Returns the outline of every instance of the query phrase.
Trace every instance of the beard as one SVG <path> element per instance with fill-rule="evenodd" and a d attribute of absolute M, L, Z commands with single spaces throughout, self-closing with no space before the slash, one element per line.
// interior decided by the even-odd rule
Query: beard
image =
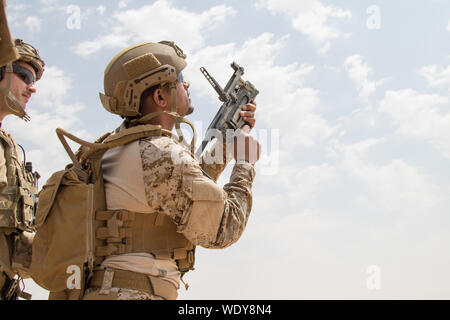
<path fill-rule="evenodd" d="M 187 115 L 189 115 L 193 113 L 194 109 L 195 108 L 191 105 L 189 105 L 188 110 L 186 114 Z"/>

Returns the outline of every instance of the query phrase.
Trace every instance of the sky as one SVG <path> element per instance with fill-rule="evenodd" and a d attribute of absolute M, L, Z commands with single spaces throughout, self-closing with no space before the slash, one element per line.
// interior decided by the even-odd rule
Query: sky
<path fill-rule="evenodd" d="M 127 46 L 144 41 L 173 40 L 187 53 L 187 67 L 183 73 L 188 82 L 195 111 L 189 118 L 196 126 L 199 141 L 220 105 L 217 95 L 198 69 L 203 66 L 223 87 L 233 72 L 230 63 L 234 61 L 245 68 L 244 79 L 253 83 L 260 93 L 257 97 L 256 125 L 252 133 L 262 144 L 263 154 L 256 166 L 257 175 L 253 187 L 253 208 L 246 228 L 240 240 L 229 248 L 218 250 L 197 248 L 196 269 L 185 276 L 189 289 L 179 289 L 179 299 L 450 299 L 450 109 L 450 3 L 446 0 L 385 1 L 279 0 L 226 1 L 136 0 L 109 1 L 7 0 L 7 16 L 12 34 L 36 46 L 46 63 L 46 71 L 26 109 L 33 120 L 28 124 L 10 115 L 2 124 L 27 151 L 27 159 L 41 175 L 40 186 L 55 171 L 62 169 L 70 161 L 55 134 L 55 128 L 60 127 L 84 139 L 93 140 L 118 126 L 122 119 L 106 112 L 100 104 L 98 93 L 103 91 L 103 72 L 112 57 Z M 48 293 L 28 279 L 25 284 L 35 299 L 46 299 Z M 230 164 L 217 183 L 226 184 L 232 168 Z"/>

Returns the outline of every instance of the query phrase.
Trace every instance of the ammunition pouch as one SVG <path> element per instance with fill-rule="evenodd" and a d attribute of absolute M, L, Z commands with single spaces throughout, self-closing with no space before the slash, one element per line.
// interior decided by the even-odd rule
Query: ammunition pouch
<path fill-rule="evenodd" d="M 32 173 L 27 171 L 20 162 L 17 155 L 17 146 L 9 134 L 0 129 L 0 142 L 4 149 L 6 164 L 6 178 L 7 182 L 6 186 L 0 187 L 0 230 L 9 233 L 15 231 L 34 231 L 35 210 L 37 189 L 35 179 Z"/>
<path fill-rule="evenodd" d="M 193 269 L 194 265 L 194 255 L 195 247 L 182 234 L 177 232 L 177 227 L 173 221 L 166 215 L 162 213 L 147 214 L 132 212 L 124 210 L 117 210 L 113 211 L 98 211 L 96 214 L 96 219 L 102 226 L 96 229 L 96 239 L 101 241 L 102 245 L 97 247 L 95 251 L 96 257 L 100 257 L 107 258 L 108 256 L 129 253 L 142 252 L 151 254 L 158 259 L 175 260 L 178 266 L 179 270 L 183 273 Z"/>
<path fill-rule="evenodd" d="M 26 169 L 19 160 L 17 152 L 18 147 L 10 135 L 0 128 L 0 152 L 4 153 L 6 165 L 2 168 L 1 175 L 0 198 L 0 272 L 0 281 L 1 299 L 16 299 L 19 297 L 28 299 L 32 296 L 21 291 L 19 286 L 21 278 L 29 278 L 28 271 L 31 261 L 31 245 L 33 237 L 37 188 L 33 174 Z M 17 273 L 18 279 L 13 278 Z"/>

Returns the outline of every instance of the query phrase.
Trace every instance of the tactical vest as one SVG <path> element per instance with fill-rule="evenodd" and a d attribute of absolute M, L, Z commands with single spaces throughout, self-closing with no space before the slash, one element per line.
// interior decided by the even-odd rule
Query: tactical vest
<path fill-rule="evenodd" d="M 20 278 L 29 277 L 28 271 L 31 261 L 31 242 L 33 238 L 32 232 L 34 228 L 34 217 L 37 189 L 37 173 L 34 174 L 21 163 L 18 157 L 18 146 L 7 132 L 0 128 L 0 142 L 4 152 L 5 160 L 5 167 L 0 168 L 2 171 L 2 180 L 0 184 L 0 231 L 3 241 L 0 247 L 0 280 L 0 299 L 17 299 L 17 295 L 28 300 L 32 297 L 29 294 L 22 292 L 18 285 Z M 19 278 L 15 279 L 16 274 Z"/>
<path fill-rule="evenodd" d="M 97 244 L 95 254 L 97 258 L 105 258 L 112 255 L 141 252 L 153 254 L 158 259 L 171 259 L 176 260 L 179 270 L 183 273 L 193 269 L 194 261 L 194 246 L 181 234 L 177 232 L 177 228 L 173 221 L 166 215 L 162 213 L 147 214 L 132 212 L 124 210 L 118 210 L 116 211 L 97 211 L 95 218 L 99 226 L 96 230 L 96 240 L 102 242 Z"/>
<path fill-rule="evenodd" d="M 54 173 L 48 180 L 39 195 L 39 203 L 36 214 L 36 233 L 33 245 L 33 253 L 30 274 L 39 285 L 52 292 L 69 291 L 69 299 L 80 299 L 94 272 L 94 268 L 111 255 L 142 252 L 152 254 L 158 259 L 174 259 L 182 273 L 192 270 L 194 265 L 194 246 L 181 234 L 177 232 L 177 228 L 173 221 L 164 214 L 160 213 L 147 214 L 131 212 L 126 210 L 106 210 L 105 194 L 101 166 L 101 160 L 106 151 L 145 137 L 166 135 L 170 136 L 171 132 L 154 125 L 141 125 L 120 131 L 115 135 L 106 134 L 93 143 L 86 142 L 60 129 L 56 129 L 58 136 L 73 162 L 64 170 Z M 64 137 L 66 137 L 82 145 L 77 154 L 73 154 Z"/>
<path fill-rule="evenodd" d="M 25 231 L 33 231 L 34 217 L 37 189 L 34 176 L 31 172 L 28 172 L 18 158 L 17 146 L 11 136 L 2 129 L 0 129 L 0 141 L 5 151 L 7 184 L 0 187 L 0 231 L 8 233 L 12 232 L 18 229 Z"/>

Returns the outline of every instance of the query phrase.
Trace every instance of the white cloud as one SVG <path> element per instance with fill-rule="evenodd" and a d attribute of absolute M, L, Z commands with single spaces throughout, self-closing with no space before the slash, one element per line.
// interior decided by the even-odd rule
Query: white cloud
<path fill-rule="evenodd" d="M 75 51 L 78 55 L 87 56 L 105 47 L 115 47 L 122 48 L 131 42 L 135 43 L 139 42 L 148 41 L 172 40 L 178 43 L 182 47 L 187 47 L 187 44 L 193 50 L 204 45 L 205 38 L 205 34 L 213 29 L 227 17 L 234 15 L 235 11 L 230 7 L 223 5 L 213 7 L 201 13 L 196 13 L 182 10 L 173 6 L 172 1 L 166 0 L 157 0 L 151 5 L 145 5 L 140 8 L 117 12 L 113 15 L 114 21 L 113 32 L 107 33 L 98 37 L 94 40 L 80 43 L 76 46 Z"/>
<path fill-rule="evenodd" d="M 356 54 L 347 58 L 344 65 L 348 73 L 349 78 L 353 81 L 355 85 L 360 97 L 366 102 L 367 102 L 371 94 L 375 91 L 377 87 L 381 86 L 384 82 L 384 80 L 375 81 L 371 81 L 368 79 L 373 70 L 367 63 L 361 55 Z"/>
<path fill-rule="evenodd" d="M 41 19 L 40 19 L 36 16 L 28 16 L 25 20 L 25 26 L 27 27 L 29 32 L 39 32 L 41 27 Z"/>
<path fill-rule="evenodd" d="M 72 86 L 72 82 L 70 78 L 66 76 L 63 70 L 55 66 L 50 66 L 46 68 L 44 76 L 41 80 L 36 83 L 36 87 L 37 93 L 33 97 L 33 103 L 37 104 L 41 107 L 47 108 L 51 108 L 55 107 L 55 103 L 59 104 L 63 102 L 63 99 L 67 92 Z"/>
<path fill-rule="evenodd" d="M 337 161 L 333 166 L 329 166 L 335 174 L 337 180 L 346 181 L 346 187 L 355 192 L 342 193 L 353 204 L 353 212 L 363 209 L 372 214 L 374 213 L 390 217 L 392 223 L 402 222 L 405 217 L 420 217 L 434 208 L 443 199 L 442 195 L 447 193 L 446 189 L 433 184 L 422 168 L 416 167 L 401 159 L 392 159 L 383 164 L 374 163 L 372 155 L 388 142 L 388 138 L 370 138 L 349 144 L 343 143 L 338 140 L 333 140 L 328 146 L 328 154 Z M 342 191 L 335 190 L 340 196 Z"/>
<path fill-rule="evenodd" d="M 101 5 L 96 8 L 97 12 L 99 12 L 100 15 L 103 15 L 106 10 L 105 6 Z"/>
<path fill-rule="evenodd" d="M 119 2 L 118 7 L 121 9 L 125 8 L 129 5 L 128 4 L 130 1 L 123 0 Z"/>
<path fill-rule="evenodd" d="M 418 73 L 422 76 L 426 78 L 429 86 L 432 87 L 446 86 L 450 92 L 450 65 L 445 68 L 439 68 L 438 66 L 434 65 L 429 65 L 421 68 Z"/>
<path fill-rule="evenodd" d="M 98 51 L 103 48 L 118 48 L 122 47 L 123 48 L 128 46 L 129 36 L 117 33 L 112 33 L 101 37 L 100 37 L 93 41 L 85 41 L 77 45 L 75 49 L 75 53 L 81 56 L 86 57 Z"/>
<path fill-rule="evenodd" d="M 378 145 L 385 143 L 385 138 L 372 138 L 368 139 L 362 140 L 352 144 L 343 144 L 335 139 L 331 141 L 327 147 L 327 152 L 329 157 L 341 158 L 345 160 L 343 163 L 349 166 L 352 166 L 361 159 L 364 159 L 370 149 Z"/>
<path fill-rule="evenodd" d="M 320 192 L 327 183 L 336 176 L 336 168 L 328 164 L 322 164 L 320 165 L 312 165 L 302 168 L 298 169 L 293 181 L 298 182 L 290 188 L 292 194 L 292 198 L 300 202 L 305 203 L 313 203 L 317 201 L 319 196 Z M 299 181 L 302 184 L 298 184 Z"/>
<path fill-rule="evenodd" d="M 387 213 L 392 213 L 409 216 L 416 214 L 421 215 L 425 214 L 436 205 L 438 201 L 437 188 L 428 181 L 428 177 L 419 169 L 406 163 L 403 159 L 392 160 L 389 164 L 383 166 L 367 165 L 360 166 L 357 170 L 353 170 L 361 180 L 362 179 L 369 188 L 373 196 L 368 204 L 380 203 L 380 207 Z"/>
<path fill-rule="evenodd" d="M 19 22 L 23 21 L 22 15 L 24 11 L 30 7 L 30 5 L 28 4 L 7 4 L 6 9 L 8 23 L 11 25 L 13 23 L 17 24 Z"/>
<path fill-rule="evenodd" d="M 58 1 L 59 0 L 40 0 L 40 3 L 45 6 L 47 6 L 56 5 Z"/>
<path fill-rule="evenodd" d="M 231 75 L 233 69 L 227 68 L 232 60 L 245 67 L 244 79 L 252 82 L 260 92 L 256 99 L 258 107 L 257 115 L 258 119 L 263 120 L 267 127 L 280 130 L 282 147 L 283 152 L 289 153 L 298 146 L 312 146 L 315 142 L 325 139 L 330 136 L 334 129 L 316 112 L 320 104 L 319 90 L 305 86 L 305 80 L 310 73 L 314 72 L 314 65 L 300 65 L 295 63 L 280 65 L 277 59 L 283 49 L 288 38 L 284 37 L 273 41 L 273 34 L 265 33 L 257 37 L 247 40 L 240 48 L 234 44 L 204 47 L 188 58 L 189 69 L 185 72 L 189 79 L 196 84 L 195 91 L 201 95 L 209 95 L 213 101 L 217 101 L 216 95 L 209 84 L 197 70 L 202 66 L 206 67 L 210 74 L 223 86 Z"/>
<path fill-rule="evenodd" d="M 448 112 L 448 98 L 434 94 L 421 94 L 411 89 L 407 89 L 396 91 L 387 91 L 384 98 L 379 105 L 379 111 L 390 116 L 394 124 L 398 126 L 398 131 L 405 135 L 428 142 L 435 148 L 441 152 L 445 157 L 450 158 L 450 141 L 448 138 L 450 135 L 450 112 Z M 444 112 L 439 106 L 445 106 Z"/>
<path fill-rule="evenodd" d="M 257 120 L 284 132 L 280 156 L 280 168 L 276 176 L 268 177 L 258 175 L 254 190 L 254 205 L 248 226 L 241 240 L 228 251 L 218 253 L 202 250 L 198 252 L 197 263 L 206 273 L 187 275 L 196 285 L 187 294 L 181 293 L 181 297 L 202 298 L 206 290 L 219 299 L 230 298 L 237 294 L 231 283 L 240 282 L 239 296 L 246 298 L 292 299 L 307 298 L 373 298 L 373 293 L 366 288 L 366 268 L 374 263 L 381 267 L 386 285 L 379 297 L 408 297 L 449 295 L 437 290 L 440 280 L 426 274 L 421 277 L 423 292 L 408 290 L 408 279 L 430 268 L 428 259 L 433 257 L 430 251 L 448 241 L 447 231 L 438 231 L 439 236 L 434 235 L 447 211 L 448 187 L 435 186 L 424 169 L 414 166 L 405 159 L 390 159 L 379 165 L 370 157 L 389 142 L 383 131 L 376 131 L 380 136 L 347 144 L 337 135 L 330 141 L 335 129 L 319 115 L 320 99 L 319 90 L 305 85 L 309 76 L 316 71 L 313 65 L 282 64 L 276 59 L 288 38 L 274 39 L 272 34 L 264 34 L 241 45 L 228 44 L 200 49 L 188 58 L 189 67 L 186 73 L 195 85 L 196 93 L 210 96 L 213 101 L 217 101 L 215 93 L 197 71 L 199 66 L 205 66 L 220 84 L 225 83 L 232 71 L 223 68 L 234 58 L 247 69 L 244 77 L 252 81 L 261 92 L 257 99 L 258 106 Z M 394 122 L 401 127 L 408 126 L 409 118 L 402 118 L 408 107 L 415 126 L 427 122 L 426 113 L 430 114 L 438 132 L 434 136 L 428 128 L 422 137 L 434 137 L 434 143 L 444 143 L 450 132 L 446 132 L 437 107 L 447 103 L 447 98 L 400 91 L 394 97 L 389 90 L 378 110 L 395 118 Z M 370 80 L 371 69 L 362 57 L 354 55 L 346 66 L 353 81 L 361 80 L 364 84 L 357 88 L 362 97 L 370 97 L 381 82 Z M 206 280 L 221 266 L 219 254 L 225 260 L 220 272 L 226 280 L 220 290 L 211 291 Z M 290 286 L 281 285 L 277 276 L 267 277 L 263 287 L 271 287 L 270 292 L 264 292 L 257 279 L 281 269 Z M 328 162 L 315 160 L 311 165 L 305 160 L 309 155 L 301 153 L 312 145 Z M 439 276 L 445 276 L 447 260 L 439 260 Z M 252 271 L 250 275 L 239 273 L 239 265 L 245 265 Z M 233 257 L 233 266 L 226 264 L 227 252 Z M 347 130 L 351 124 L 343 123 L 341 130 Z M 316 124 L 318 129 L 310 131 L 305 129 Z M 425 233 L 421 227 L 425 225 L 429 232 Z M 292 141 L 286 149 L 286 139 Z M 261 48 L 256 53 L 250 48 Z M 222 182 L 229 176 L 225 173 Z"/>
<path fill-rule="evenodd" d="M 339 19 L 349 19 L 352 15 L 350 11 L 335 7 L 331 5 L 326 5 L 318 0 L 310 0 L 293 2 L 288 0 L 260 0 L 258 6 L 267 8 L 271 13 L 281 13 L 285 14 L 291 19 L 291 23 L 294 29 L 304 34 L 318 47 L 320 53 L 325 54 L 329 49 L 332 41 L 340 38 L 344 36 L 342 32 L 328 21 L 334 18 Z"/>
<path fill-rule="evenodd" d="M 74 6 L 74 4 L 70 5 L 62 4 L 56 0 L 40 0 L 41 3 L 39 7 L 39 13 L 44 14 L 49 14 L 47 13 L 55 14 L 56 11 L 60 14 L 67 14 L 67 8 L 71 6 Z"/>
<path fill-rule="evenodd" d="M 370 208 L 371 211 L 375 210 L 382 214 L 396 214 L 398 217 L 391 217 L 393 222 L 400 218 L 407 216 L 424 214 L 438 203 L 438 188 L 431 183 L 426 175 L 422 170 L 411 165 L 400 159 L 395 159 L 384 165 L 379 165 L 373 164 L 367 156 L 369 150 L 386 142 L 384 138 L 362 140 L 356 143 L 347 145 L 338 143 L 337 149 L 341 157 L 339 167 L 350 177 L 358 179 L 367 190 L 362 190 L 361 196 L 358 200 L 360 206 Z"/>

